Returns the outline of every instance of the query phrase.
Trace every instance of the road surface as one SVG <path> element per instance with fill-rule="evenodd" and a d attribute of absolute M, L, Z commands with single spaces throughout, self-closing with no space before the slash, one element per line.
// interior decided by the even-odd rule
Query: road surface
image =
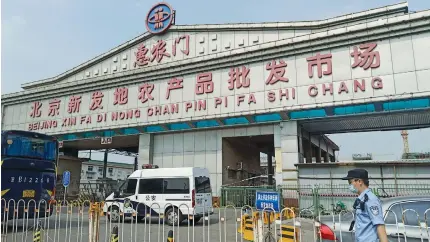
<path fill-rule="evenodd" d="M 99 237 L 99 241 L 109 241 L 110 235 L 114 226 L 118 226 L 119 236 L 119 241 L 146 241 L 151 242 L 156 241 L 163 242 L 167 241 L 167 235 L 169 230 L 174 230 L 175 238 L 175 242 L 182 241 L 196 241 L 200 242 L 207 241 L 247 241 L 242 239 L 242 234 L 238 233 L 240 222 L 237 221 L 240 216 L 240 210 L 228 209 L 215 209 L 214 214 L 202 219 L 194 225 L 189 225 L 187 220 L 178 226 L 171 226 L 165 225 L 157 218 L 148 218 L 145 220 L 139 221 L 127 219 L 120 223 L 110 223 L 105 216 L 100 218 Z M 82 214 L 75 212 L 71 214 L 66 213 L 53 215 L 49 218 L 40 220 L 42 241 L 68 241 L 72 242 L 79 241 L 89 241 L 89 220 L 88 211 L 84 210 Z M 33 236 L 34 228 L 37 223 L 34 219 L 10 221 L 7 224 L 2 222 L 2 241 L 33 241 Z M 313 229 L 311 220 L 302 220 L 302 241 L 314 241 Z M 291 225 L 292 221 L 284 221 Z M 268 231 L 266 228 L 264 232 Z"/>

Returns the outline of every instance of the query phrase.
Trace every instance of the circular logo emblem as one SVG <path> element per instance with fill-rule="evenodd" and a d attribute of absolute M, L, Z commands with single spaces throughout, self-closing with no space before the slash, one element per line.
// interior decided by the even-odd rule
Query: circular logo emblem
<path fill-rule="evenodd" d="M 124 202 L 124 208 L 127 208 L 131 207 L 131 203 L 129 199 L 125 199 Z"/>
<path fill-rule="evenodd" d="M 165 32 L 172 24 L 174 17 L 174 11 L 171 7 L 171 6 L 166 3 L 159 3 L 152 7 L 148 13 L 146 19 L 146 27 L 149 32 L 155 34 L 159 34 Z"/>

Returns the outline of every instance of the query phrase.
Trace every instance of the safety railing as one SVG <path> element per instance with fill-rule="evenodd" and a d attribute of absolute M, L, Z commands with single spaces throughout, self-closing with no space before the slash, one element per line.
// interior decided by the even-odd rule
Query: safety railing
<path fill-rule="evenodd" d="M 246 205 L 240 208 L 232 206 L 226 206 L 221 208 L 213 207 L 190 207 L 184 203 L 180 205 L 151 203 L 146 204 L 129 201 L 98 203 L 65 201 L 35 201 L 13 200 L 7 201 L 2 199 L 1 209 L 2 223 L 1 229 L 2 235 L 2 241 L 66 241 L 70 242 L 81 241 L 97 242 L 106 241 L 112 242 L 123 241 L 137 242 L 170 241 L 214 241 L 218 242 L 243 241 L 274 241 L 279 242 L 290 241 L 301 242 L 334 240 L 339 241 L 354 241 L 354 230 L 349 230 L 351 223 L 354 219 L 354 214 L 349 211 L 343 211 L 338 214 L 314 214 L 314 210 L 304 209 L 284 208 L 278 213 L 269 209 L 257 211 L 252 207 Z M 387 216 L 393 214 L 386 223 L 386 229 L 391 240 L 400 241 L 428 241 L 429 237 L 430 207 L 423 212 L 407 209 L 400 211 L 386 211 Z M 310 213 L 312 218 L 303 216 Z"/>
<path fill-rule="evenodd" d="M 241 207 L 247 204 L 254 204 L 256 191 L 278 191 L 282 196 L 281 204 L 287 207 L 293 206 L 302 209 L 312 209 L 317 214 L 321 211 L 324 215 L 334 211 L 338 212 L 352 206 L 355 200 L 356 195 L 350 192 L 347 184 L 323 184 L 317 185 L 303 184 L 301 185 L 291 185 L 269 186 L 224 186 L 221 188 L 220 199 L 221 206 L 232 205 L 230 206 Z M 414 184 L 382 184 L 371 188 L 372 192 L 380 198 L 386 198 L 399 196 L 422 195 L 430 196 L 430 184 L 426 183 L 416 183 Z"/>

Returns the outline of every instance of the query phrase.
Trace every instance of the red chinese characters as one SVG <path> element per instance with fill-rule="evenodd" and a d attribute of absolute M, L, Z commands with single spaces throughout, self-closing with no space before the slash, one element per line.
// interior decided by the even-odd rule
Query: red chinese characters
<path fill-rule="evenodd" d="M 136 59 L 136 60 L 134 64 L 135 67 L 139 66 L 139 67 L 148 65 L 150 60 L 147 54 L 149 50 L 146 48 L 144 44 L 141 44 L 138 48 L 137 52 L 135 53 Z"/>
<path fill-rule="evenodd" d="M 113 104 L 116 105 L 118 104 L 121 105 L 127 104 L 128 100 L 128 88 L 122 87 L 120 88 L 116 88 L 114 94 L 114 100 Z"/>
<path fill-rule="evenodd" d="M 185 48 L 183 51 L 181 48 L 181 52 L 185 54 L 185 55 L 189 55 L 190 47 L 189 49 L 189 44 L 190 36 L 188 35 L 185 35 L 178 37 L 173 41 L 172 52 L 173 56 L 176 56 L 177 43 L 178 44 L 182 41 L 180 40 L 185 40 Z"/>
<path fill-rule="evenodd" d="M 266 64 L 266 70 L 270 71 L 270 73 L 266 81 L 266 85 L 272 85 L 278 82 L 278 81 L 287 82 L 288 82 L 288 78 L 284 77 L 285 71 L 286 73 L 285 67 L 287 67 L 287 63 L 285 61 L 281 60 L 280 59 L 279 64 L 276 64 L 276 62 L 274 59 L 273 61 Z"/>
<path fill-rule="evenodd" d="M 377 47 L 377 43 L 369 43 L 367 44 L 363 44 L 359 46 L 359 49 L 363 51 L 361 53 L 356 46 L 353 47 L 353 51 L 350 56 L 354 58 L 354 63 L 352 64 L 352 68 L 355 68 L 359 66 L 366 70 L 369 68 L 378 68 L 380 65 L 380 56 L 378 51 L 372 51 Z"/>
<path fill-rule="evenodd" d="M 168 82 L 168 86 L 166 92 L 166 99 L 169 99 L 170 95 L 170 91 L 173 90 L 178 89 L 182 89 L 183 87 L 183 79 L 173 78 Z"/>
<path fill-rule="evenodd" d="M 81 96 L 71 96 L 69 100 L 68 107 L 68 113 L 79 113 L 81 101 Z"/>
<path fill-rule="evenodd" d="M 242 87 L 246 87 L 246 88 L 250 86 L 250 79 L 249 77 L 250 69 L 245 66 L 240 67 L 242 68 L 236 67 L 238 68 L 231 68 L 228 74 L 229 75 L 228 84 L 229 82 L 228 90 L 232 90 L 236 87 L 238 90 Z"/>
<path fill-rule="evenodd" d="M 55 99 L 49 102 L 49 107 L 48 116 L 55 116 L 59 114 L 59 111 L 61 100 Z"/>
<path fill-rule="evenodd" d="M 166 42 L 163 40 L 158 40 L 156 44 L 153 47 L 151 51 L 152 57 L 151 56 L 151 61 L 152 63 L 155 59 L 158 63 L 160 63 L 164 56 L 169 57 L 170 57 L 170 54 L 166 52 Z"/>
<path fill-rule="evenodd" d="M 195 88 L 195 94 L 198 95 L 204 94 L 207 93 L 212 93 L 214 89 L 214 84 L 212 80 L 212 73 L 210 72 L 206 73 L 202 73 L 197 75 L 197 82 Z"/>
<path fill-rule="evenodd" d="M 92 94 L 92 98 L 90 106 L 90 110 L 103 109 L 102 103 L 102 99 L 104 96 L 104 95 L 101 91 L 97 91 Z"/>
<path fill-rule="evenodd" d="M 41 116 L 41 112 L 42 104 L 40 101 L 37 101 L 33 103 L 31 107 L 30 117 L 34 118 L 39 117 Z"/>
<path fill-rule="evenodd" d="M 147 102 L 150 98 L 150 100 L 154 100 L 153 96 L 151 94 L 154 88 L 154 84 L 153 84 L 146 83 L 139 86 L 139 92 L 138 99 L 142 102 L 140 103 L 144 103 Z"/>
<path fill-rule="evenodd" d="M 318 77 L 321 78 L 323 74 L 326 75 L 331 75 L 332 73 L 332 64 L 331 60 L 332 56 L 331 54 L 325 54 L 321 55 L 320 53 L 317 53 L 316 56 L 309 57 L 306 59 L 308 62 L 308 72 L 309 78 L 313 78 L 313 66 L 317 65 L 317 69 Z M 322 65 L 326 65 L 327 69 L 323 72 L 322 69 Z"/>
<path fill-rule="evenodd" d="M 148 101 L 158 98 L 158 90 L 154 94 L 155 84 L 144 82 L 129 96 L 129 91 L 128 87 L 113 88 L 113 100 L 113 105 L 127 105 L 129 99 L 134 102 L 136 98 L 143 104 L 148 103 L 145 108 L 155 115 L 177 113 L 181 105 L 185 104 L 185 112 L 192 109 L 195 111 L 206 110 L 206 102 L 213 102 L 216 108 L 221 105 L 225 106 L 232 105 L 242 106 L 246 111 L 244 104 L 256 103 L 255 95 L 251 92 L 244 94 L 240 92 L 232 99 L 230 94 L 223 94 L 213 95 L 215 90 L 216 72 L 205 72 L 192 75 L 191 78 L 196 78 L 194 83 L 184 83 L 183 78 L 163 79 L 168 83 L 159 92 L 165 92 L 165 98 L 170 99 L 171 92 L 177 89 L 183 89 L 185 85 L 194 85 L 196 98 L 181 104 L 180 98 L 175 98 L 175 94 L 182 94 L 182 90 L 178 90 L 173 95 L 173 100 L 166 105 L 157 105 L 163 103 Z M 314 97 L 340 95 L 345 95 L 344 99 L 349 99 L 353 93 L 370 92 L 374 90 L 383 89 L 383 82 L 381 78 L 376 76 L 371 76 L 371 82 L 367 78 L 338 81 L 334 82 L 326 80 L 309 85 L 300 80 L 292 87 L 274 87 L 281 82 L 289 82 L 291 72 L 287 72 L 288 63 L 282 59 L 278 59 L 257 63 L 260 68 L 265 68 L 264 73 L 253 73 L 256 79 L 260 79 L 264 75 L 268 75 L 264 83 L 273 87 L 263 91 L 269 102 L 294 100 L 297 96 L 296 87 L 305 85 L 308 90 L 307 96 Z M 351 47 L 351 51 L 346 52 L 344 57 L 351 61 L 346 68 L 362 68 L 366 70 L 379 67 L 381 61 L 377 43 L 366 43 Z M 322 78 L 333 74 L 332 58 L 338 58 L 329 53 L 317 53 L 305 59 L 301 59 L 299 65 L 307 65 L 309 79 L 314 77 Z M 224 73 L 220 80 L 223 84 L 227 84 L 229 90 L 250 88 L 250 67 L 242 64 L 238 66 L 229 66 L 228 69 L 215 71 L 228 71 L 228 76 Z M 143 44 L 139 46 L 136 55 L 135 66 L 145 66 L 154 61 L 161 62 L 163 58 L 171 56 L 166 50 L 166 41 L 159 40 L 148 55 L 149 50 Z M 187 34 L 173 39 L 172 52 L 173 56 L 190 55 L 190 38 Z M 43 109 L 44 115 L 54 117 L 60 115 L 60 99 L 47 100 Z M 71 95 L 67 101 L 67 114 L 80 113 L 80 105 L 84 102 L 81 95 Z M 103 108 L 104 93 L 100 91 L 91 93 L 89 109 L 93 111 Z M 32 103 L 30 117 L 34 118 L 42 116 L 42 101 Z M 82 120 L 92 119 L 90 116 L 97 116 L 98 122 L 104 122 L 112 110 L 107 111 L 83 116 Z M 70 116 L 63 118 L 63 124 L 68 126 L 76 124 L 76 117 Z M 115 117 L 132 117 L 130 109 L 122 114 L 118 111 Z M 198 95 L 211 94 L 211 98 L 207 99 L 198 97 Z M 164 78 L 169 72 L 153 78 L 159 79 Z M 252 80 L 257 84 L 265 85 L 263 83 L 256 83 L 263 80 Z M 139 107 L 139 112 L 145 111 Z M 185 71 L 182 75 L 189 75 Z"/>

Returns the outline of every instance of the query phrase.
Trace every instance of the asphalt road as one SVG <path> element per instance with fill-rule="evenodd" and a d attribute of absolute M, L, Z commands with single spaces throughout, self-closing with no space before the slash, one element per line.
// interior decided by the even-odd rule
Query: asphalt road
<path fill-rule="evenodd" d="M 169 230 L 174 230 L 175 238 L 175 242 L 182 241 L 196 241 L 200 242 L 207 241 L 247 241 L 242 238 L 242 234 L 237 232 L 241 224 L 237 220 L 240 216 L 240 210 L 228 209 L 215 209 L 214 214 L 205 219 L 203 217 L 199 222 L 194 225 L 188 225 L 187 220 L 178 226 L 173 226 L 164 225 L 158 218 L 154 218 L 138 221 L 127 219 L 120 223 L 110 223 L 105 216 L 100 218 L 99 237 L 99 241 L 110 241 L 110 235 L 114 226 L 118 226 L 119 241 L 132 241 L 163 242 L 167 241 L 167 235 Z M 76 213 L 70 214 L 65 213 L 61 214 L 54 214 L 50 217 L 46 219 L 41 219 L 40 222 L 43 228 L 41 232 L 42 241 L 71 241 L 89 241 L 89 219 L 87 210 L 80 214 L 76 211 Z M 2 222 L 2 241 L 33 241 L 33 231 L 37 221 L 31 219 L 28 221 L 24 220 L 10 221 L 7 224 Z M 311 220 L 301 220 L 302 232 L 302 241 L 313 241 L 313 229 Z M 293 221 L 285 221 L 285 223 L 292 225 Z M 269 230 L 265 227 L 264 231 L 265 233 Z"/>

